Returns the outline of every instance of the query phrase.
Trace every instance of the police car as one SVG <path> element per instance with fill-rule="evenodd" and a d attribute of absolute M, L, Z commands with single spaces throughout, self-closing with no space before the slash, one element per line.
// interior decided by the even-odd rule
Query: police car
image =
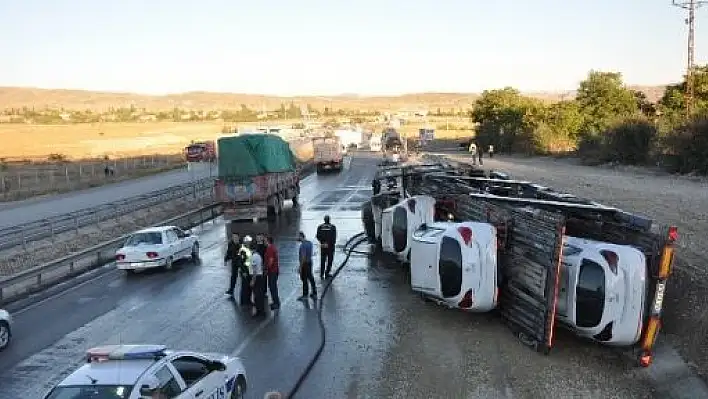
<path fill-rule="evenodd" d="M 0 351 L 6 348 L 10 343 L 12 335 L 12 316 L 6 311 L 0 308 Z"/>
<path fill-rule="evenodd" d="M 243 398 L 247 387 L 245 370 L 241 361 L 237 358 L 221 354 L 210 354 L 182 351 L 168 351 L 164 345 L 109 345 L 90 349 L 86 353 L 86 363 L 51 390 L 43 399 L 105 399 L 228 399 Z"/>

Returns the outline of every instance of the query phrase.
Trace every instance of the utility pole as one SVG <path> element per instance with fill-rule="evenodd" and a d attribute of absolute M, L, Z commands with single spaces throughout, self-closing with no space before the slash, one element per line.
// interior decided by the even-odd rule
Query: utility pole
<path fill-rule="evenodd" d="M 698 0 L 680 1 L 672 0 L 672 5 L 678 7 L 688 10 L 689 14 L 688 18 L 685 21 L 688 26 L 687 55 L 686 91 L 686 95 L 685 99 L 686 103 L 686 114 L 688 118 L 692 115 L 694 103 L 694 62 L 695 40 L 695 10 L 708 2 L 708 0 Z"/>

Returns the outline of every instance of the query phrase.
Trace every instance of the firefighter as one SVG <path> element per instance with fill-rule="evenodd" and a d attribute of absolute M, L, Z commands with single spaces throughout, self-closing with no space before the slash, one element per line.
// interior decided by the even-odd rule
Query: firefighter
<path fill-rule="evenodd" d="M 330 216 L 326 215 L 324 218 L 324 223 L 319 225 L 317 229 L 316 238 L 320 244 L 321 253 L 320 264 L 320 279 L 331 278 L 331 272 L 337 235 L 336 227 L 330 223 Z"/>
<path fill-rule="evenodd" d="M 243 244 L 239 252 L 242 254 L 244 261 L 241 268 L 241 279 L 240 302 L 241 306 L 253 306 L 253 301 L 251 300 L 252 294 L 252 269 L 251 265 L 252 259 L 252 252 L 251 247 L 253 243 L 253 239 L 248 235 L 243 238 Z"/>

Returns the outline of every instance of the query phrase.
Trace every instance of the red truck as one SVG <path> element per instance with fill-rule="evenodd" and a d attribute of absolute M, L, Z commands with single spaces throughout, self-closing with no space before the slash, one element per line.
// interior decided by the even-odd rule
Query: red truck
<path fill-rule="evenodd" d="M 213 140 L 211 141 L 193 142 L 184 149 L 185 157 L 188 162 L 215 162 L 217 157 L 216 146 L 215 142 Z"/>

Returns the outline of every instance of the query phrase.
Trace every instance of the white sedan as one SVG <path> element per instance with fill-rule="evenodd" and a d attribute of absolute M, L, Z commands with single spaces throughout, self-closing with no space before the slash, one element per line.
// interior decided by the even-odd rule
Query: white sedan
<path fill-rule="evenodd" d="M 497 284 L 497 247 L 496 228 L 490 224 L 474 222 L 437 222 L 430 225 L 424 225 L 412 233 L 411 254 L 411 285 L 413 290 L 419 292 L 425 297 L 443 305 L 472 312 L 486 312 L 496 308 L 498 295 Z"/>
<path fill-rule="evenodd" d="M 247 385 L 245 368 L 240 359 L 228 355 L 182 351 L 168 351 L 164 345 L 109 345 L 88 350 L 85 363 L 51 390 L 43 399 L 88 399 L 101 398 L 124 399 L 161 398 L 180 399 L 232 399 L 244 397 Z"/>
<path fill-rule="evenodd" d="M 634 344 L 640 339 L 643 325 L 647 284 L 647 271 L 645 254 L 631 246 L 613 244 L 575 237 L 566 237 L 563 252 L 558 309 L 559 321 L 573 330 L 579 335 L 609 345 L 625 346 Z"/>
<path fill-rule="evenodd" d="M 140 230 L 130 235 L 122 247 L 116 251 L 115 257 L 117 268 L 129 272 L 158 267 L 172 269 L 174 262 L 184 259 L 198 260 L 199 256 L 199 243 L 197 237 L 174 226 L 161 226 Z"/>
<path fill-rule="evenodd" d="M 12 336 L 12 319 L 11 315 L 6 311 L 0 308 L 0 351 L 6 348 L 10 343 Z"/>

